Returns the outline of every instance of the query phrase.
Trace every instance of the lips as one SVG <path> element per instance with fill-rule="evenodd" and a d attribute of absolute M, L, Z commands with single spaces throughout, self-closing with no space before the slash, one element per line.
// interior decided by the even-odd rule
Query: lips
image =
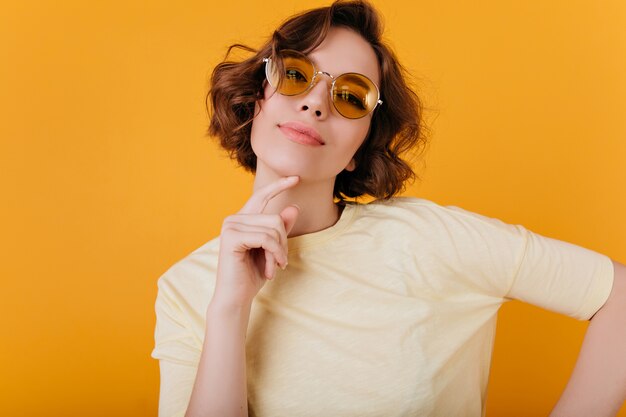
<path fill-rule="evenodd" d="M 320 134 L 313 128 L 303 123 L 294 121 L 278 124 L 279 129 L 290 139 L 297 142 L 317 146 L 324 145 L 324 142 Z"/>

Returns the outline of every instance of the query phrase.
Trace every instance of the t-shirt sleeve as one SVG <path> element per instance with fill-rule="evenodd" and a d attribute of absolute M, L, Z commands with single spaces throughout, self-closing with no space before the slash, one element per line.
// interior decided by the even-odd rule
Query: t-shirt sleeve
<path fill-rule="evenodd" d="M 480 288 L 491 288 L 490 293 L 506 299 L 515 299 L 581 320 L 588 320 L 604 305 L 611 291 L 613 283 L 613 265 L 609 257 L 584 247 L 538 234 L 520 225 L 508 224 L 500 220 L 475 213 L 453 206 L 446 207 L 454 213 L 453 228 L 459 249 L 461 261 L 469 275 L 480 278 Z"/>
<path fill-rule="evenodd" d="M 512 284 L 506 297 L 519 300 L 582 320 L 588 320 L 604 305 L 612 289 L 614 274 L 612 260 L 607 256 L 580 246 L 538 234 L 518 226 L 524 237 L 524 248 L 520 263 L 513 278 Z"/>
<path fill-rule="evenodd" d="M 201 344 L 193 334 L 183 309 L 184 301 L 178 297 L 175 289 L 165 275 L 158 280 L 158 293 L 155 305 L 156 316 L 155 345 L 151 357 L 159 359 L 160 373 L 159 417 L 183 417 L 186 411 L 194 384 L 201 351 Z"/>

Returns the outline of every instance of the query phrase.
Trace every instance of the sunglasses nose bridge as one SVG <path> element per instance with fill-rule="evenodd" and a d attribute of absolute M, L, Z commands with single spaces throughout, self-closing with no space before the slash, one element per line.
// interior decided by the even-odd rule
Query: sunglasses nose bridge
<path fill-rule="evenodd" d="M 334 80 L 334 78 L 330 73 L 323 71 L 318 71 L 317 70 L 316 75 L 318 74 L 322 74 L 327 76 L 332 80 Z"/>
<path fill-rule="evenodd" d="M 331 85 L 329 85 L 329 89 L 334 83 L 335 79 L 332 75 L 327 72 L 323 71 L 316 71 L 313 75 L 312 79 L 311 80 L 311 87 L 312 87 L 317 84 L 317 83 L 319 80 L 318 75 L 324 75 L 328 76 L 331 80 Z"/>
<path fill-rule="evenodd" d="M 333 91 L 335 83 L 335 77 L 329 73 L 321 70 L 315 72 L 312 78 L 311 83 L 309 89 L 313 89 L 321 79 L 318 75 L 326 75 L 330 79 L 331 83 L 325 83 L 325 88 L 330 96 L 329 100 L 334 103 L 332 105 L 336 108 L 335 104 L 333 100 Z"/>

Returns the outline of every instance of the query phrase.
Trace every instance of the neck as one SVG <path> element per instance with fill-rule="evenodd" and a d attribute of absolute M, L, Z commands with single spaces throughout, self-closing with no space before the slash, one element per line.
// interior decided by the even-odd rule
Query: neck
<path fill-rule="evenodd" d="M 270 200 L 263 212 L 267 214 L 279 214 L 285 207 L 296 204 L 300 209 L 297 221 L 288 235 L 289 238 L 322 230 L 332 226 L 338 221 L 343 208 L 334 203 L 333 198 L 334 178 L 317 180 L 306 179 L 301 177 L 298 185 L 282 192 Z M 282 176 L 264 166 L 257 159 L 257 166 L 254 183 L 254 191 L 276 180 Z"/>

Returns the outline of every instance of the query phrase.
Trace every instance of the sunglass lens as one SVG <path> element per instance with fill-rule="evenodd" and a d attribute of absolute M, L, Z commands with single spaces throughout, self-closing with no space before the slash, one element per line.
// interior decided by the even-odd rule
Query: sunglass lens
<path fill-rule="evenodd" d="M 280 62 L 276 62 L 273 60 L 269 60 L 266 66 L 266 76 L 270 84 L 276 88 L 280 94 L 291 96 L 303 93 L 310 86 L 314 71 L 312 64 L 302 55 L 294 51 L 282 51 L 279 56 Z"/>
<path fill-rule="evenodd" d="M 371 80 L 360 74 L 352 73 L 348 73 L 342 75 L 336 79 L 332 93 L 334 105 L 338 112 L 345 117 L 354 119 L 363 117 L 372 111 L 376 105 L 378 98 L 378 92 L 376 87 Z"/>

